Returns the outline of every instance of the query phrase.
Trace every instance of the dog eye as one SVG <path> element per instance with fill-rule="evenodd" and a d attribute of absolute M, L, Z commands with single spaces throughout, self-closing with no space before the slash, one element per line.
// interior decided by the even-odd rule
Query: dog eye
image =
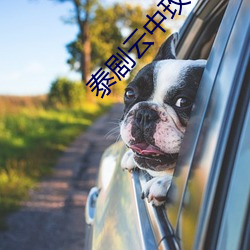
<path fill-rule="evenodd" d="M 190 106 L 192 103 L 190 100 L 184 97 L 180 97 L 182 98 L 178 98 L 175 104 L 175 106 L 181 108 Z"/>
<path fill-rule="evenodd" d="M 134 99 L 136 94 L 135 95 L 135 91 L 131 89 L 127 89 L 125 93 L 125 97 L 128 99 Z"/>

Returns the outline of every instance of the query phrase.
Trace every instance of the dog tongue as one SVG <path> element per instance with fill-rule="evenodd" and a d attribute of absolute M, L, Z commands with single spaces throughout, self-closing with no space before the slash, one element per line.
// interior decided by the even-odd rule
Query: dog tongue
<path fill-rule="evenodd" d="M 137 144 L 131 145 L 130 148 L 134 151 L 142 155 L 147 155 L 158 154 L 162 154 L 164 153 L 158 150 L 158 149 L 151 145 L 144 143 L 139 143 Z"/>

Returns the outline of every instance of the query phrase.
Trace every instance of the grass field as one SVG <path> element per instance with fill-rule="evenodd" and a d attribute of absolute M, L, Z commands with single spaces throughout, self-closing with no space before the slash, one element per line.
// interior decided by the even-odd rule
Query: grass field
<path fill-rule="evenodd" d="M 59 155 L 72 140 L 89 126 L 90 126 L 94 119 L 106 110 L 109 105 L 88 105 L 84 108 L 78 109 L 53 109 L 45 106 L 46 96 L 34 97 L 8 97 L 0 96 L 0 230 L 5 228 L 4 219 L 8 213 L 17 209 L 22 201 L 28 197 L 28 190 L 34 186 L 39 178 L 43 176 L 51 173 L 51 168 L 55 163 Z"/>

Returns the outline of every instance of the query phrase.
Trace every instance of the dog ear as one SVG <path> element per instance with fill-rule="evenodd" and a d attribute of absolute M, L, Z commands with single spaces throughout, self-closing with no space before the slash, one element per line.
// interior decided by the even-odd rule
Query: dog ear
<path fill-rule="evenodd" d="M 153 60 L 154 61 L 162 60 L 167 59 L 176 59 L 176 54 L 175 49 L 178 39 L 178 33 L 173 33 L 173 34 L 166 39 L 166 40 L 161 46 L 157 54 Z"/>

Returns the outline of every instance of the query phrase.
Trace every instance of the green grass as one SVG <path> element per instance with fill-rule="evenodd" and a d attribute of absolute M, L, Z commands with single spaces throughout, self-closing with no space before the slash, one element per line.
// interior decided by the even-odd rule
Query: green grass
<path fill-rule="evenodd" d="M 84 109 L 63 109 L 57 110 L 34 106 L 29 105 L 25 107 L 14 109 L 12 104 L 11 110 L 15 112 L 10 112 L 5 108 L 5 112 L 0 112 L 0 229 L 4 229 L 5 225 L 4 221 L 7 214 L 15 210 L 20 206 L 20 202 L 27 198 L 29 189 L 35 186 L 40 177 L 50 174 L 52 167 L 56 162 L 59 155 L 72 140 L 89 126 L 91 125 L 94 119 L 106 110 L 108 106 L 101 106 L 95 105 L 89 106 Z"/>

